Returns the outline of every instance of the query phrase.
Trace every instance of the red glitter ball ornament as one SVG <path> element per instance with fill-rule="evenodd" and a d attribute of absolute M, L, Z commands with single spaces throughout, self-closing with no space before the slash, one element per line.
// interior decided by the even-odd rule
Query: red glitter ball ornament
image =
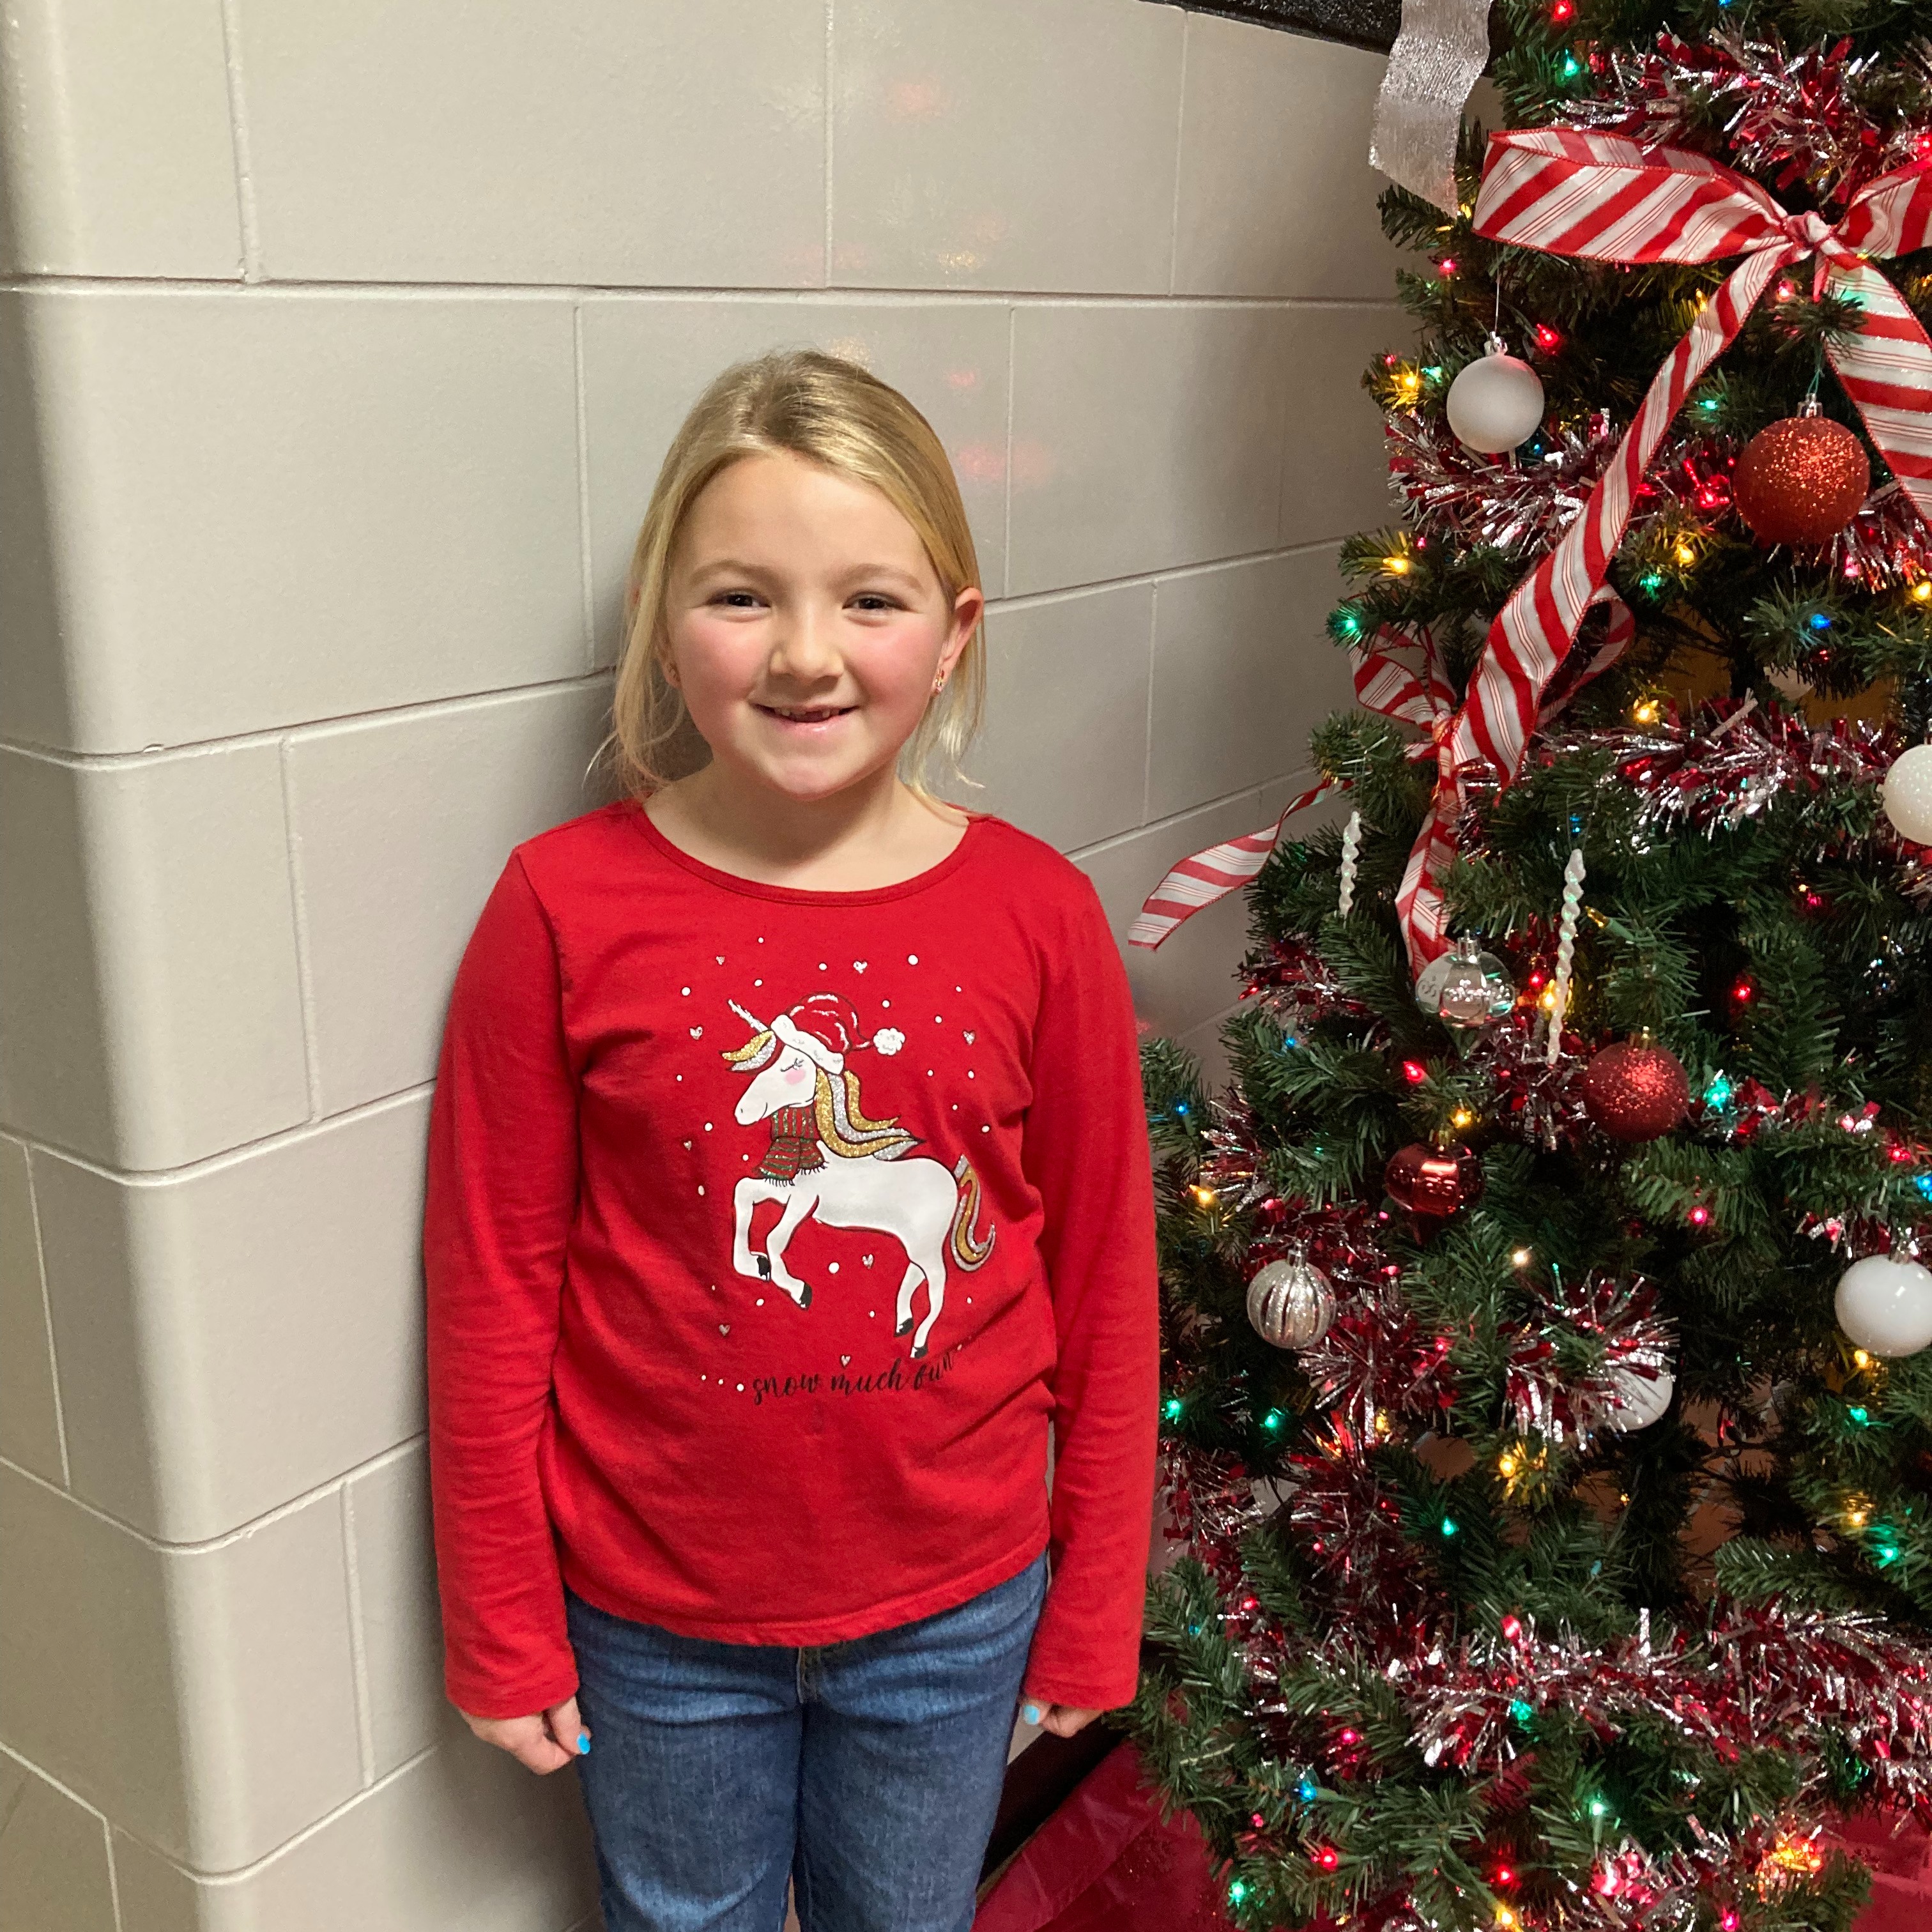
<path fill-rule="evenodd" d="M 1646 1036 L 1606 1046 L 1593 1057 L 1582 1079 L 1582 1099 L 1590 1119 L 1612 1139 L 1632 1144 L 1651 1141 L 1676 1128 L 1688 1112 L 1690 1098 L 1689 1082 L 1682 1066 L 1670 1051 Z"/>
<path fill-rule="evenodd" d="M 1384 1191 L 1401 1207 L 1420 1218 L 1446 1219 L 1481 1197 L 1484 1179 L 1480 1162 L 1469 1148 L 1459 1143 L 1439 1148 L 1416 1142 L 1399 1150 L 1389 1160 L 1384 1174 Z"/>
<path fill-rule="evenodd" d="M 1751 439 L 1738 460 L 1732 478 L 1735 503 L 1745 521 L 1761 542 L 1810 549 L 1827 543 L 1844 530 L 1865 501 L 1871 480 L 1868 460 L 1860 440 L 1843 425 L 1820 415 L 1789 418 L 1772 423 Z"/>

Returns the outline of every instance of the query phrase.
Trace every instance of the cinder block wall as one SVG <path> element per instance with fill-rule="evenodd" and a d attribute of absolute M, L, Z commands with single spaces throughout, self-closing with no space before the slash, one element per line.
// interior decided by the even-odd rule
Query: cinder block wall
<path fill-rule="evenodd" d="M 0 329 L 0 1922 L 43 1932 L 560 1932 L 592 1910 L 574 1795 L 471 1745 L 442 1708 L 425 1517 L 417 1243 L 422 1144 L 441 1011 L 464 934 L 511 844 L 596 801 L 581 782 L 606 706 L 623 559 L 662 449 L 683 406 L 726 360 L 775 344 L 818 342 L 868 362 L 933 417 L 962 476 L 992 595 L 992 722 L 975 764 L 986 803 L 1066 850 L 1094 876 L 1118 929 L 1174 858 L 1261 822 L 1298 782 L 1309 722 L 1346 695 L 1343 667 L 1321 636 L 1339 536 L 1385 514 L 1377 434 L 1356 372 L 1397 325 L 1364 152 L 1378 58 L 1131 0 L 580 0 L 562 10 L 524 0 L 16 0 L 0 16 L 5 223 Z M 1227 906 L 1132 969 L 1148 1022 L 1202 1040 L 1230 1001 L 1240 918 Z"/>

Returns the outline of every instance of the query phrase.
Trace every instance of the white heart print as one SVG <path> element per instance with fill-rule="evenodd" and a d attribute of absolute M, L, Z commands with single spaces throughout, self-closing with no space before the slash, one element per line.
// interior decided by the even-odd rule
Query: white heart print
<path fill-rule="evenodd" d="M 854 970 L 856 972 L 862 974 L 867 969 L 868 962 L 856 960 L 854 963 Z"/>
<path fill-rule="evenodd" d="M 694 1040 L 701 1039 L 703 1029 L 701 1025 L 691 1027 L 688 1030 L 691 1037 Z"/>
<path fill-rule="evenodd" d="M 976 1035 L 973 1030 L 966 1030 L 963 1032 L 962 1036 L 965 1042 L 969 1045 L 973 1044 Z"/>
<path fill-rule="evenodd" d="M 849 1366 L 851 1358 L 849 1354 L 841 1354 L 842 1366 Z"/>
<path fill-rule="evenodd" d="M 721 1335 L 728 1335 L 730 1332 L 730 1324 L 722 1323 L 718 1325 Z"/>

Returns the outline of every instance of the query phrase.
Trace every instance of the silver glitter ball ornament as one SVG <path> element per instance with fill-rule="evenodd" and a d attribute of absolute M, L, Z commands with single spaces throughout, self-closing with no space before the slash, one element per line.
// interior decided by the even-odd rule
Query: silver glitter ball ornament
<path fill-rule="evenodd" d="M 1298 1255 L 1266 1264 L 1250 1281 L 1246 1299 L 1247 1316 L 1257 1334 L 1272 1346 L 1282 1349 L 1310 1347 L 1326 1335 L 1336 1306 L 1334 1292 L 1328 1278 L 1304 1257 Z"/>
<path fill-rule="evenodd" d="M 1418 1004 L 1452 1026 L 1474 1028 L 1508 1012 L 1515 1004 L 1516 988 L 1503 962 L 1496 956 L 1481 949 L 1474 937 L 1466 935 L 1453 941 L 1449 950 L 1426 966 L 1416 982 Z"/>

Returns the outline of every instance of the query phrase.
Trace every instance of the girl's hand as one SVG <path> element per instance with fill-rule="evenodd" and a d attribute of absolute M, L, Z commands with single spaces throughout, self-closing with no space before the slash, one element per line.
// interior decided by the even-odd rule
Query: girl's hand
<path fill-rule="evenodd" d="M 1024 1704 L 1022 1714 L 1027 1721 L 1062 1738 L 1070 1738 L 1082 1730 L 1100 1714 L 1096 1711 L 1051 1704 L 1042 1706 L 1036 1701 L 1029 1700 Z"/>
<path fill-rule="evenodd" d="M 574 1696 L 538 1714 L 508 1719 L 484 1718 L 460 1712 L 472 1733 L 482 1741 L 509 1753 L 528 1768 L 541 1774 L 551 1773 L 590 1750 L 590 1734 L 581 1721 Z"/>

